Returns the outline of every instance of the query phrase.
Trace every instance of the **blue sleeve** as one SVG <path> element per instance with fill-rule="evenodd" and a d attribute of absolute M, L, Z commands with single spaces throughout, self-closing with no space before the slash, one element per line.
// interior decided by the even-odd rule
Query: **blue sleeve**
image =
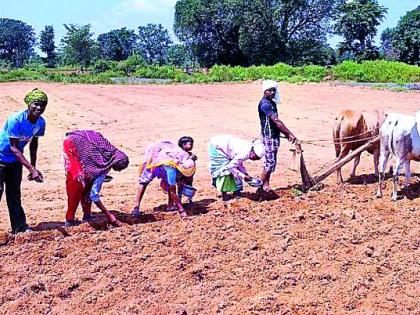
<path fill-rule="evenodd" d="M 44 136 L 45 132 L 46 124 L 44 119 L 42 119 L 40 123 L 40 127 L 36 134 L 33 136 L 37 137 L 41 137 Z"/>
<path fill-rule="evenodd" d="M 100 197 L 99 194 L 106 176 L 104 173 L 104 175 L 97 177 L 94 181 L 90 194 L 90 199 L 92 202 L 96 202 L 100 201 Z"/>
<path fill-rule="evenodd" d="M 10 138 L 20 138 L 21 136 L 21 128 L 19 120 L 14 116 L 12 116 L 7 119 L 6 124 L 7 136 Z"/>
<path fill-rule="evenodd" d="M 263 100 L 260 109 L 261 107 L 262 112 L 267 116 L 270 116 L 274 114 L 273 110 L 272 112 L 272 107 L 270 103 L 268 102 L 269 101 Z"/>

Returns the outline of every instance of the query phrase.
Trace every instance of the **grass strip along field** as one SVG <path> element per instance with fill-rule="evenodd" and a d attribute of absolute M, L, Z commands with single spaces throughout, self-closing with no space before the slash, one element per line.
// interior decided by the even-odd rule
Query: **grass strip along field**
<path fill-rule="evenodd" d="M 142 78 L 159 80 L 163 79 L 171 82 L 194 83 L 233 82 L 251 81 L 262 79 L 273 79 L 279 81 L 294 83 L 305 82 L 342 81 L 377 83 L 392 83 L 403 84 L 420 82 L 420 67 L 399 62 L 381 61 L 367 61 L 360 63 L 349 61 L 333 66 L 327 67 L 311 65 L 295 67 L 281 63 L 271 66 L 257 66 L 245 67 L 237 66 L 233 67 L 216 65 L 206 71 L 196 70 L 191 73 L 187 73 L 182 69 L 171 66 L 159 66 L 131 65 L 127 66 L 125 62 L 100 61 L 93 67 L 84 72 L 76 70 L 60 69 L 50 69 L 42 67 L 29 67 L 18 69 L 0 71 L 0 82 L 31 81 L 96 84 L 103 83 L 115 83 L 115 78 L 127 78 L 127 81 L 120 80 L 117 82 L 135 83 L 136 81 L 130 82 L 130 79 Z"/>

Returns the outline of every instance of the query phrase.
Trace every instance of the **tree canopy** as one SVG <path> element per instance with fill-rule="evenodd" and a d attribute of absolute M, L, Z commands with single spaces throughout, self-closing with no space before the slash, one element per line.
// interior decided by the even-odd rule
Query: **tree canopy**
<path fill-rule="evenodd" d="M 126 28 L 121 28 L 99 35 L 97 39 L 99 47 L 99 51 L 101 58 L 118 61 L 124 60 L 128 58 L 135 50 L 136 46 L 137 36 L 134 31 Z"/>
<path fill-rule="evenodd" d="M 79 64 L 83 68 L 91 65 L 95 58 L 96 48 L 95 42 L 93 39 L 93 35 L 90 31 L 91 26 L 89 25 L 78 26 L 73 24 L 68 25 L 64 24 L 65 29 L 66 27 L 67 33 L 61 41 L 62 47 L 62 59 L 65 64 Z"/>
<path fill-rule="evenodd" d="M 33 48 L 36 41 L 34 29 L 30 26 L 21 21 L 7 18 L 0 18 L 0 60 L 5 60 L 15 67 L 22 67 L 25 61 L 29 60 L 29 59 L 33 53 Z"/>
<path fill-rule="evenodd" d="M 138 29 L 138 50 L 140 54 L 145 60 L 148 64 L 155 64 L 162 65 L 167 62 L 169 48 L 172 43 L 168 30 L 164 28 L 161 24 L 148 24 L 145 26 L 140 26 Z"/>
<path fill-rule="evenodd" d="M 248 66 L 255 65 L 272 65 L 280 62 L 295 66 L 308 64 L 321 65 L 329 65 L 348 59 L 359 61 L 382 58 L 404 62 L 416 65 L 420 65 L 420 6 L 403 16 L 396 27 L 386 29 L 381 35 L 380 49 L 375 45 L 374 40 L 378 27 L 388 11 L 375 0 L 178 0 L 175 5 L 174 32 L 179 41 L 173 42 L 168 30 L 160 24 L 150 24 L 139 26 L 137 30 L 130 30 L 125 27 L 100 34 L 95 40 L 90 25 L 65 24 L 66 34 L 62 39 L 58 52 L 55 43 L 55 34 L 53 26 L 48 25 L 39 33 L 39 49 L 47 55 L 45 59 L 35 55 L 36 39 L 34 29 L 22 21 L 5 18 L 0 18 L 0 63 L 3 68 L 37 64 L 41 66 L 46 62 L 50 68 L 57 64 L 68 65 L 80 65 L 83 69 L 100 60 L 95 66 L 96 72 L 115 70 L 131 73 L 142 65 L 170 65 L 178 67 L 210 67 L 214 65 Z M 328 39 L 334 33 L 344 38 L 335 50 L 329 46 Z"/>
<path fill-rule="evenodd" d="M 41 51 L 45 53 L 47 56 L 47 62 L 49 67 L 53 67 L 55 63 L 56 55 L 55 49 L 56 49 L 55 43 L 54 40 L 55 35 L 54 34 L 54 30 L 53 26 L 45 26 L 45 30 L 41 31 L 40 38 L 40 47 Z"/>
<path fill-rule="evenodd" d="M 420 65 L 420 6 L 414 10 L 410 11 L 403 17 L 402 17 L 397 26 L 393 31 L 392 40 L 392 46 L 397 54 L 398 56 L 398 60 L 411 64 Z"/>
<path fill-rule="evenodd" d="M 330 21 L 336 7 L 342 1 L 334 0 L 212 0 L 180 0 L 176 3 L 174 28 L 175 33 L 182 42 L 191 46 L 194 53 L 200 63 L 205 66 L 216 64 L 245 65 L 258 64 L 273 64 L 280 61 L 295 64 L 305 61 L 317 63 L 318 58 L 311 59 L 312 52 L 326 46 L 327 35 L 330 27 Z"/>
<path fill-rule="evenodd" d="M 386 8 L 378 4 L 378 0 L 350 0 L 340 5 L 337 17 L 336 16 L 335 33 L 344 37 L 344 41 L 340 43 L 338 51 L 342 59 L 348 59 L 365 60 L 378 58 L 379 54 L 377 47 L 374 46 L 374 37 L 377 33 L 377 29 L 387 12 Z"/>

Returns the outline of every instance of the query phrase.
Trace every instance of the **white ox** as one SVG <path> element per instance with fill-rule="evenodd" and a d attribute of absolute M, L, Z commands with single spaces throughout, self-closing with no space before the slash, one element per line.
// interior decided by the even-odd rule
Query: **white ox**
<path fill-rule="evenodd" d="M 405 171 L 405 182 L 404 186 L 408 187 L 411 175 L 410 166 L 410 160 L 420 161 L 420 112 L 417 112 L 414 116 L 395 113 L 390 113 L 380 128 L 380 136 L 379 185 L 376 197 L 381 198 L 383 194 L 382 192 L 383 186 L 384 174 L 389 156 L 391 153 L 395 158 L 395 166 L 393 172 L 393 187 L 392 200 L 397 201 L 398 182 L 397 184 L 399 174 L 402 166 L 404 165 Z"/>

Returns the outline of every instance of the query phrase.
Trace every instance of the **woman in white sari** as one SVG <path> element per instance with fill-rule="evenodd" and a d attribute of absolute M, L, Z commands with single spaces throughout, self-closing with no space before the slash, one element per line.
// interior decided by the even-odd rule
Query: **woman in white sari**
<path fill-rule="evenodd" d="M 247 141 L 232 135 L 222 135 L 213 137 L 209 141 L 209 169 L 211 174 L 213 186 L 222 193 L 222 197 L 224 201 L 229 199 L 227 193 L 232 192 L 234 197 L 239 198 L 243 187 L 242 181 L 244 180 L 253 186 L 260 186 L 260 181 L 251 177 L 247 172 L 243 164 L 247 160 L 260 160 L 264 155 L 264 146 L 261 140 Z"/>

